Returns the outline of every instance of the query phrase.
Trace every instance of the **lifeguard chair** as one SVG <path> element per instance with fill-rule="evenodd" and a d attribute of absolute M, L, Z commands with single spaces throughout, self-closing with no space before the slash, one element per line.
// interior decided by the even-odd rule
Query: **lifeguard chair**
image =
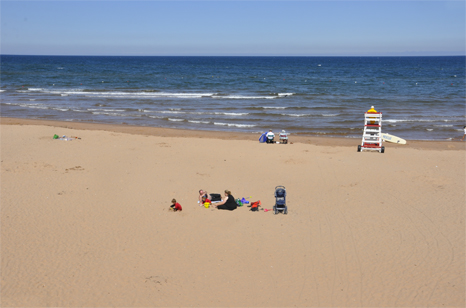
<path fill-rule="evenodd" d="M 364 129 L 362 139 L 362 144 L 358 146 L 358 152 L 367 151 L 378 151 L 383 154 L 385 149 L 382 145 L 381 129 L 382 127 L 382 112 L 366 112 L 364 118 Z"/>

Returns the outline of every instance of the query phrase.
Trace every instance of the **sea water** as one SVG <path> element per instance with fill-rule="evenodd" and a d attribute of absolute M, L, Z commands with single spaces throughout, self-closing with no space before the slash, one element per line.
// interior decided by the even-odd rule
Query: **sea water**
<path fill-rule="evenodd" d="M 348 137 L 361 137 L 364 123 L 364 112 L 374 106 L 376 110 L 383 113 L 382 131 L 406 139 L 446 140 L 462 136 L 462 129 L 465 124 L 465 56 L 431 57 L 109 57 L 75 56 L 23 56 L 1 55 L 1 70 L 0 104 L 2 116 L 22 118 L 133 125 L 201 130 L 232 131 L 259 133 L 271 129 L 276 132 L 285 130 L 291 134 Z"/>

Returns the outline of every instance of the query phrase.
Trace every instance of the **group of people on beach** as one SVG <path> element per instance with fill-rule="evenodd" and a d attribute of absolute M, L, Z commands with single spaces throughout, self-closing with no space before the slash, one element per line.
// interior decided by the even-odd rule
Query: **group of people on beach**
<path fill-rule="evenodd" d="M 199 192 L 199 198 L 198 202 L 201 205 L 207 204 L 211 206 L 220 210 L 227 210 L 231 211 L 236 209 L 238 206 L 235 199 L 229 190 L 224 190 L 224 197 L 222 201 L 220 194 L 209 194 L 205 191 L 201 189 Z M 175 200 L 177 199 L 172 199 L 172 205 L 170 206 L 170 210 L 175 211 L 182 211 L 182 206 Z M 212 199 L 221 199 L 213 204 Z"/>

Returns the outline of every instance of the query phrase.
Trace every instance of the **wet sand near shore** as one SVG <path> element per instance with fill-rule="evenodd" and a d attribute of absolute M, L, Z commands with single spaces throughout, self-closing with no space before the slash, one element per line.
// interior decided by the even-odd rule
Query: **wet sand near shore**
<path fill-rule="evenodd" d="M 1 307 L 89 307 L 112 306 L 127 307 L 184 306 L 207 307 L 402 307 L 412 306 L 465 307 L 465 143 L 457 141 L 408 141 L 406 146 L 386 143 L 385 154 L 355 151 L 360 139 L 290 136 L 291 145 L 260 145 L 258 135 L 99 124 L 1 118 Z M 271 209 L 275 202 L 274 187 L 283 184 L 287 190 L 288 215 L 262 211 L 252 213 L 245 205 L 232 212 L 204 208 L 197 204 L 198 189 L 218 194 L 229 188 L 235 197 L 261 201 L 264 209 Z M 175 213 L 168 210 L 172 198 L 176 198 L 184 210 Z M 71 141 L 52 140 L 54 134 L 80 137 Z"/>

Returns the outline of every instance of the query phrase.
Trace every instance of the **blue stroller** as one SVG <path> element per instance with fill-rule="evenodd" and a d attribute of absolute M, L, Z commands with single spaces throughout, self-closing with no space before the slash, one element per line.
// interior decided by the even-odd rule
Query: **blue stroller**
<path fill-rule="evenodd" d="M 275 188 L 275 194 L 276 202 L 273 208 L 274 212 L 274 214 L 278 214 L 279 212 L 283 212 L 283 214 L 287 214 L 286 197 L 286 190 L 284 186 L 278 186 L 276 187 Z"/>

